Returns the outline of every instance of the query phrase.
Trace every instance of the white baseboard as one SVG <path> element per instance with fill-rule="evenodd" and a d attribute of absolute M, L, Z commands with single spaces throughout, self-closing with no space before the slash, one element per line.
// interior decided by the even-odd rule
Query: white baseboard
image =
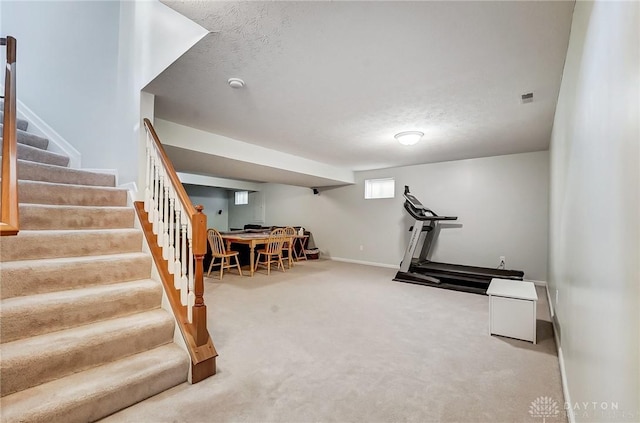
<path fill-rule="evenodd" d="M 81 166 L 81 154 L 67 141 L 29 108 L 18 99 L 17 106 L 18 116 L 22 119 L 29 121 L 28 132 L 47 138 L 49 142 L 48 150 L 66 155 L 70 158 L 69 167 L 79 169 Z"/>
<path fill-rule="evenodd" d="M 539 286 L 541 286 L 547 288 L 547 282 L 545 281 L 536 280 L 526 279 L 522 279 L 525 281 L 534 283 L 534 285 Z"/>
<path fill-rule="evenodd" d="M 572 405 L 568 384 L 562 348 L 560 342 L 558 335 L 559 332 L 556 323 L 555 310 L 552 302 L 548 286 L 545 282 L 545 287 L 547 298 L 547 302 L 549 306 L 551 315 L 551 320 L 557 351 L 561 376 L 561 381 L 564 398 L 563 408 L 566 413 L 567 419 L 569 423 L 575 423 L 575 414 L 573 408 L 565 405 Z"/>
<path fill-rule="evenodd" d="M 128 206 L 133 206 L 134 201 L 136 201 L 137 197 L 137 193 L 138 191 L 137 186 L 135 182 L 131 182 L 123 184 L 117 186 L 121 188 L 127 189 L 128 194 L 127 197 L 127 202 Z M 117 174 L 116 177 L 117 179 Z"/>
<path fill-rule="evenodd" d="M 555 311 L 553 302 L 551 300 L 551 295 L 549 291 L 549 286 L 547 285 L 545 285 L 545 290 L 547 298 L 547 302 L 549 306 L 550 310 L 550 313 L 553 323 L 553 319 L 555 315 Z M 555 326 L 554 328 L 554 334 L 558 333 L 555 330 Z"/>
<path fill-rule="evenodd" d="M 378 267 L 388 268 L 399 269 L 399 265 L 395 264 L 388 264 L 373 262 L 357 260 L 350 259 L 337 257 L 324 256 L 322 257 L 330 260 L 349 263 L 350 263 L 373 266 Z"/>

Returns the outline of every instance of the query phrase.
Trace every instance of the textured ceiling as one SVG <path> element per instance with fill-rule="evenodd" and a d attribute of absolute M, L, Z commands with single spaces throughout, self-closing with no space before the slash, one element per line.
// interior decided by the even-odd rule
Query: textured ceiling
<path fill-rule="evenodd" d="M 156 117 L 310 159 L 355 170 L 361 170 L 543 150 L 548 147 L 570 30 L 574 2 L 459 2 L 455 1 L 395 2 L 260 2 L 162 1 L 212 32 L 153 81 L 145 90 L 156 94 Z M 394 141 L 394 133 L 418 129 L 426 134 L 417 146 L 405 147 Z M 229 77 L 242 77 L 247 86 L 237 91 L 226 84 Z M 534 102 L 521 105 L 520 95 L 533 91 Z M 224 175 L 214 170 L 199 169 L 197 173 Z"/>

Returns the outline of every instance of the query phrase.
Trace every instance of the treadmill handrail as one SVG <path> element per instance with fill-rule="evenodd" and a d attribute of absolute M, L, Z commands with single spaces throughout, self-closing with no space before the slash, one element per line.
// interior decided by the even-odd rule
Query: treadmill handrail
<path fill-rule="evenodd" d="M 405 201 L 404 206 L 406 210 L 414 219 L 422 221 L 447 221 L 457 220 L 457 216 L 439 216 L 434 213 L 428 209 L 424 209 L 434 214 L 431 216 L 426 215 L 423 213 L 421 213 L 414 209 L 408 201 Z"/>

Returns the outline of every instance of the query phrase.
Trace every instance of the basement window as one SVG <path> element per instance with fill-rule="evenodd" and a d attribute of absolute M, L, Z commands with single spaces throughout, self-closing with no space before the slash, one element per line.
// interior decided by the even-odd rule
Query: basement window
<path fill-rule="evenodd" d="M 383 179 L 371 179 L 365 180 L 365 199 L 372 199 L 395 198 L 395 182 L 394 178 L 385 178 Z"/>
<path fill-rule="evenodd" d="M 235 194 L 235 200 L 234 204 L 237 205 L 244 205 L 248 204 L 248 191 L 236 191 Z"/>

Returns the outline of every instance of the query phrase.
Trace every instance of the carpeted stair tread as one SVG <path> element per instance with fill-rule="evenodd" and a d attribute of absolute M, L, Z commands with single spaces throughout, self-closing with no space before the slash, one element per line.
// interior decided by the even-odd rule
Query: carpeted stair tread
<path fill-rule="evenodd" d="M 6 299 L 0 302 L 0 318 L 2 322 L 0 329 L 0 342 L 4 343 L 16 340 L 88 324 L 99 321 L 158 308 L 161 302 L 162 290 L 160 283 L 150 279 L 125 282 L 53 292 Z"/>
<path fill-rule="evenodd" d="M 1 413 L 2 421 L 7 423 L 24 422 L 41 423 L 58 422 L 75 423 L 95 421 L 186 381 L 189 362 L 188 354 L 174 344 L 170 344 L 95 368 L 81 372 L 1 398 Z"/>
<path fill-rule="evenodd" d="M 72 184 L 96 186 L 106 186 L 115 187 L 115 175 L 103 173 L 93 172 L 34 162 L 26 160 L 18 160 L 17 168 L 19 180 L 29 180 L 65 184 Z"/>
<path fill-rule="evenodd" d="M 173 317 L 164 310 L 158 309 L 129 316 L 121 317 L 2 344 L 0 344 L 0 377 L 2 381 L 0 393 L 3 396 L 25 389 L 112 361 L 172 342 L 174 327 Z"/>
<path fill-rule="evenodd" d="M 47 138 L 34 134 L 18 128 L 16 135 L 18 143 L 27 145 L 38 148 L 43 150 L 47 150 L 49 142 Z M 4 124 L 0 123 L 0 135 L 2 132 Z M 1 135 L 0 139 L 2 139 Z"/>
<path fill-rule="evenodd" d="M 5 237 L 0 238 L 0 262 L 62 257 L 87 256 L 133 252 L 140 252 L 142 244 L 142 233 L 139 229 L 131 228 L 123 229 L 59 230 L 33 231 L 21 229 L 17 236 Z"/>
<path fill-rule="evenodd" d="M 2 288 L 0 294 L 2 299 L 94 286 L 111 284 L 150 278 L 151 272 L 151 257 L 141 251 L 139 246 L 138 251 L 129 253 L 85 256 L 28 260 L 5 261 L 0 268 L 0 277 L 2 281 Z"/>
<path fill-rule="evenodd" d="M 123 228 L 129 228 L 133 226 L 134 220 L 134 211 L 132 207 L 103 207 L 81 206 L 56 205 L 26 204 L 20 203 L 19 208 L 20 229 L 30 230 L 79 229 L 93 229 L 102 228 L 106 229 Z"/>
<path fill-rule="evenodd" d="M 121 188 L 64 184 L 36 181 L 20 180 L 18 183 L 18 190 L 19 198 L 21 203 L 60 205 L 103 206 L 127 206 L 127 190 Z"/>
<path fill-rule="evenodd" d="M 0 238 L 0 422 L 94 421 L 186 381 L 190 363 L 189 354 L 173 343 L 175 320 L 172 314 L 161 308 L 163 295 L 162 284 L 152 279 L 152 258 L 142 251 L 143 233 L 134 226 L 135 211 L 127 206 L 128 191 L 115 187 L 116 175 L 69 168 L 69 157 L 46 150 L 50 144 L 47 139 L 26 131 L 28 122 L 19 120 L 17 130 L 19 211 L 21 231 L 17 236 Z M 0 134 L 0 155 L 3 140 Z"/>
<path fill-rule="evenodd" d="M 45 150 L 27 145 L 19 143 L 17 145 L 17 158 L 21 160 L 26 160 L 41 163 L 59 166 L 68 166 L 69 162 L 69 157 L 67 156 Z M 0 140 L 0 149 L 4 141 Z"/>
<path fill-rule="evenodd" d="M 28 121 L 18 118 L 17 119 L 17 129 L 24 131 L 26 131 L 28 127 Z M 4 113 L 3 110 L 0 110 L 0 121 L 3 121 L 4 117 Z M 0 105 L 0 109 L 4 108 L 2 107 L 4 106 Z"/>

